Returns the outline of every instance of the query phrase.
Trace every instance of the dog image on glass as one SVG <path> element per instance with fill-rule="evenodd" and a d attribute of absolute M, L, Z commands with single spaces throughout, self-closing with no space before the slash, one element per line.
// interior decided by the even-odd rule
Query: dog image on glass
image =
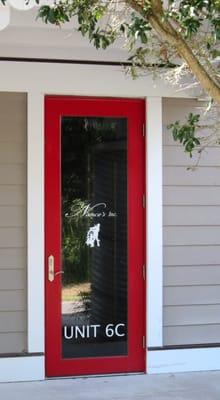
<path fill-rule="evenodd" d="M 100 227 L 100 223 L 99 223 L 95 225 L 91 227 L 90 227 L 87 233 L 87 237 L 86 242 L 87 246 L 94 247 L 95 247 L 95 243 L 97 247 L 100 247 L 100 241 L 99 237 Z"/>

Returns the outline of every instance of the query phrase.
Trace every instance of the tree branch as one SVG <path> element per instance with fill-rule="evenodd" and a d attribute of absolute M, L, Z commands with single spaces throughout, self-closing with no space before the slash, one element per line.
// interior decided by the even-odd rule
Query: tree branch
<path fill-rule="evenodd" d="M 136 11 L 141 14 L 142 17 L 147 19 L 159 37 L 164 40 L 176 49 L 178 53 L 186 62 L 191 71 L 207 92 L 219 105 L 220 103 L 220 88 L 218 85 L 201 64 L 179 32 L 178 33 L 165 17 L 163 8 L 161 0 L 147 0 L 145 4 L 150 4 L 149 12 L 145 14 L 143 10 L 143 1 L 139 0 L 126 0 L 127 4 L 128 4 Z"/>

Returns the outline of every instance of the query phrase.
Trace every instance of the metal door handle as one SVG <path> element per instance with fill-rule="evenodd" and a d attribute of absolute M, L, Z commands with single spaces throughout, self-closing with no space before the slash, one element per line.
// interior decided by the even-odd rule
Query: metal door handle
<path fill-rule="evenodd" d="M 53 282 L 56 276 L 57 276 L 64 273 L 64 271 L 57 271 L 55 274 L 54 269 L 54 256 L 52 255 L 51 254 L 48 258 L 48 280 L 51 282 Z"/>
<path fill-rule="evenodd" d="M 48 279 L 51 283 L 53 281 L 55 277 L 54 270 L 54 256 L 52 255 L 51 254 L 48 258 Z"/>
<path fill-rule="evenodd" d="M 56 276 L 60 274 L 64 274 L 64 271 L 62 270 L 57 272 L 53 275 Z"/>

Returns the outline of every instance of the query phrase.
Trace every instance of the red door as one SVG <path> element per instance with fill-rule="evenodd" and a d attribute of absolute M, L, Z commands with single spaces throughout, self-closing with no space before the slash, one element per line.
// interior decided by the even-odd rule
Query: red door
<path fill-rule="evenodd" d="M 46 296 L 46 376 L 67 376 L 95 374 L 138 372 L 145 371 L 145 351 L 143 347 L 145 332 L 145 283 L 143 275 L 143 267 L 145 258 L 144 239 L 145 218 L 143 205 L 144 185 L 144 140 L 143 135 L 144 113 L 144 101 L 133 99 L 115 99 L 47 96 L 45 100 L 45 196 L 46 214 L 45 218 L 46 234 L 45 270 Z"/>

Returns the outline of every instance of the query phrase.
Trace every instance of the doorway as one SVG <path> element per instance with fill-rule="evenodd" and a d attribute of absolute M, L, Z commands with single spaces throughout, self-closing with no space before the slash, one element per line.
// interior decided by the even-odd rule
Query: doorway
<path fill-rule="evenodd" d="M 143 100 L 135 99 L 119 99 L 46 96 L 45 101 L 45 216 L 46 238 L 45 265 L 46 297 L 46 376 L 70 376 L 96 374 L 139 372 L 145 371 L 145 275 L 143 270 L 145 262 L 145 212 L 143 201 L 145 186 L 145 149 L 143 133 L 143 127 L 145 115 L 145 105 Z"/>

